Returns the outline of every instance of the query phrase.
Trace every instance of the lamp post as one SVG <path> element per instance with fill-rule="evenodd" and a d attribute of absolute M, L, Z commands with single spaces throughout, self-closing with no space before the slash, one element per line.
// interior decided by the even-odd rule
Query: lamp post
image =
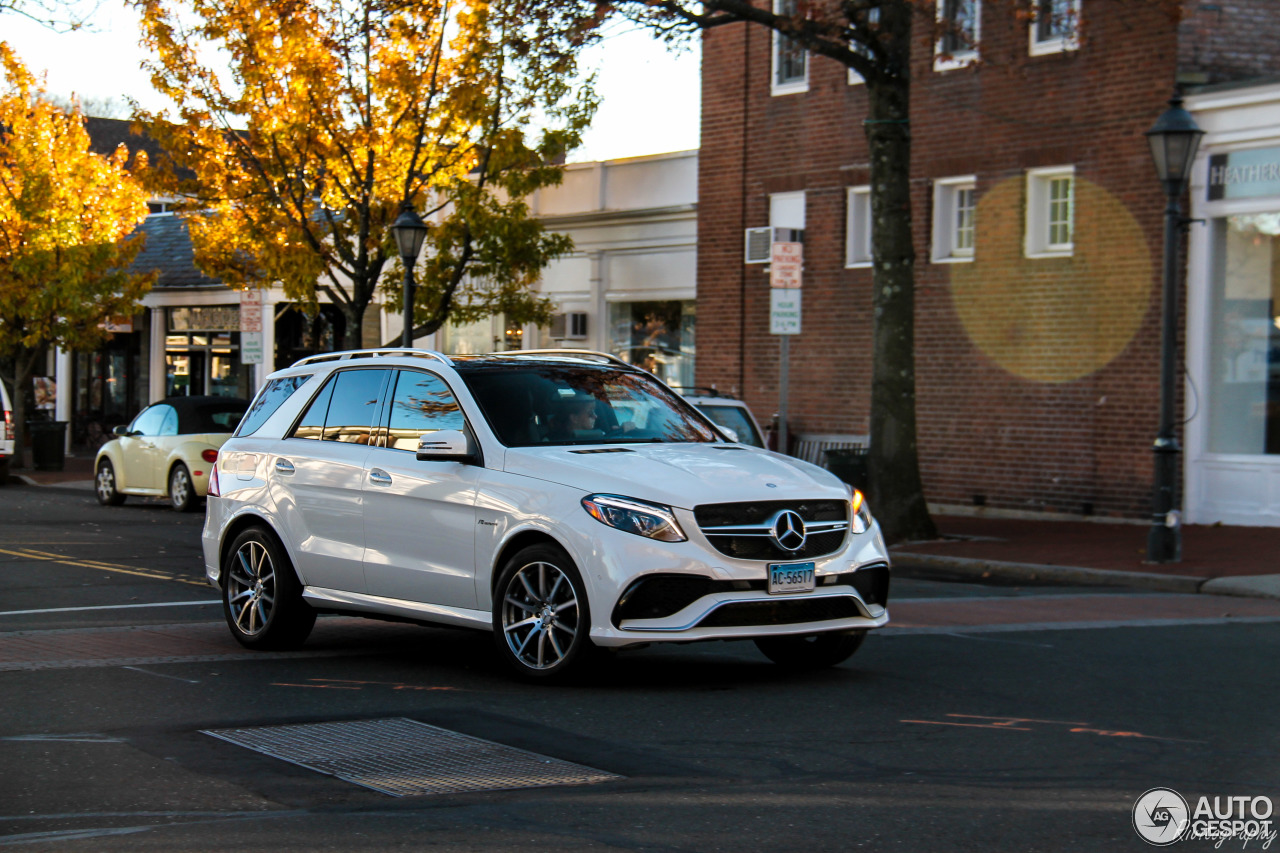
<path fill-rule="evenodd" d="M 1158 176 L 1165 192 L 1160 380 L 1160 418 L 1158 434 L 1153 447 L 1155 455 L 1152 522 L 1148 536 L 1147 561 L 1154 563 L 1178 562 L 1181 558 L 1181 520 L 1176 497 L 1177 462 L 1180 450 L 1175 432 L 1177 301 L 1177 273 L 1180 232 L 1186 221 L 1181 215 L 1180 200 L 1188 185 L 1189 175 L 1203 132 L 1182 105 L 1182 96 L 1176 92 L 1167 109 L 1146 133 L 1150 145 Z"/>
<path fill-rule="evenodd" d="M 415 211 L 410 201 L 406 200 L 402 203 L 401 210 L 391 229 L 396 241 L 404 269 L 404 327 L 401 345 L 409 349 L 413 342 L 413 315 L 415 286 L 413 270 L 428 228 Z"/>

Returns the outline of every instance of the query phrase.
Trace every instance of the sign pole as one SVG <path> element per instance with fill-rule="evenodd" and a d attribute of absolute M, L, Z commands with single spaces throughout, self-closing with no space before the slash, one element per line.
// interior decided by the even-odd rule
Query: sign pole
<path fill-rule="evenodd" d="M 786 242 L 778 241 L 776 232 L 771 247 L 770 280 L 770 333 L 780 336 L 779 365 L 779 401 L 777 451 L 785 455 L 789 448 L 788 409 L 790 337 L 801 332 L 801 295 L 803 260 L 802 232 L 791 231 L 792 239 Z"/>

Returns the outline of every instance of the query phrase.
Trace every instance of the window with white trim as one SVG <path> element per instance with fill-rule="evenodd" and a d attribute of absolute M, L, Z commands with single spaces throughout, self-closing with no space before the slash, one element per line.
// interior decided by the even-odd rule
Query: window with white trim
<path fill-rule="evenodd" d="M 1077 49 L 1081 6 L 1081 0 L 1035 0 L 1033 7 L 1033 17 L 1030 24 L 1030 32 L 1029 53 L 1034 56 L 1058 53 Z"/>
<path fill-rule="evenodd" d="M 878 25 L 880 18 L 880 9 L 876 7 L 867 10 L 866 15 L 867 27 L 874 30 Z M 871 59 L 872 55 L 871 49 L 863 43 L 857 42 L 851 42 L 850 46 L 851 50 L 866 58 Z M 847 72 L 847 84 L 853 85 L 865 83 L 863 76 L 850 67 Z"/>
<path fill-rule="evenodd" d="M 932 247 L 931 259 L 936 263 L 968 262 L 973 260 L 976 234 L 976 178 L 972 175 L 934 180 Z"/>
<path fill-rule="evenodd" d="M 807 51 L 797 42 L 774 30 L 772 36 L 771 95 L 783 95 L 808 91 L 808 74 Z M 797 14 L 798 0 L 774 0 L 773 8 L 776 15 L 793 16 Z"/>
<path fill-rule="evenodd" d="M 776 229 L 790 229 L 804 231 L 806 221 L 806 194 L 804 190 L 790 192 L 770 194 L 770 227 Z"/>
<path fill-rule="evenodd" d="M 859 268 L 870 267 L 873 261 L 872 248 L 872 232 L 870 194 L 870 185 L 847 188 L 846 251 L 845 268 Z"/>
<path fill-rule="evenodd" d="M 1059 257 L 1070 256 L 1073 252 L 1074 212 L 1074 167 L 1066 166 L 1029 170 L 1027 174 L 1027 191 L 1025 255 L 1030 258 Z"/>
<path fill-rule="evenodd" d="M 940 28 L 940 36 L 935 48 L 934 71 L 943 71 L 967 66 L 977 60 L 981 33 L 981 0 L 938 0 L 936 7 L 937 20 Z"/>

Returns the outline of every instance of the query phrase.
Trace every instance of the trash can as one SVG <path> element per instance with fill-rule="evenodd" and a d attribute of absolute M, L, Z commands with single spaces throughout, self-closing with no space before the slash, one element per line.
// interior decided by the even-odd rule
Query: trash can
<path fill-rule="evenodd" d="M 827 468 L 840 479 L 860 490 L 866 492 L 869 486 L 868 450 L 864 448 L 840 448 L 826 450 Z"/>
<path fill-rule="evenodd" d="M 27 421 L 26 425 L 31 444 L 33 464 L 36 470 L 51 471 L 62 471 L 65 463 L 66 432 L 68 421 Z"/>

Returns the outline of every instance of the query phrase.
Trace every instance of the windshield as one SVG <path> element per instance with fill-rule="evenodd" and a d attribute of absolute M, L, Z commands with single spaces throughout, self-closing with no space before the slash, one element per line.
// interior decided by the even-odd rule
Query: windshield
<path fill-rule="evenodd" d="M 711 429 L 678 397 L 647 374 L 592 366 L 523 366 L 470 370 L 461 374 L 498 438 L 507 447 L 645 442 L 712 442 L 718 439 Z"/>

